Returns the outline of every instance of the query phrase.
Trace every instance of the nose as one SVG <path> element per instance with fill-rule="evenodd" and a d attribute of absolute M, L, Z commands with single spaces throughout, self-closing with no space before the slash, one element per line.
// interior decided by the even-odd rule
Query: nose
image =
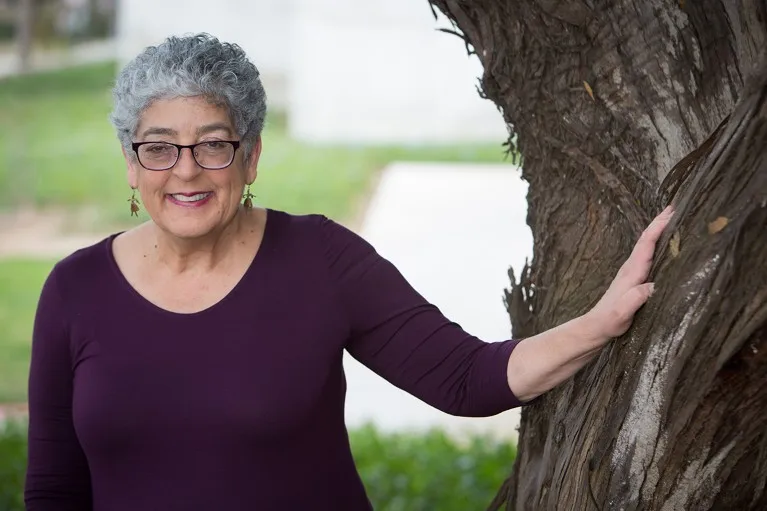
<path fill-rule="evenodd" d="M 173 169 L 174 174 L 181 179 L 186 180 L 193 180 L 203 169 L 198 164 L 195 159 L 191 148 L 184 148 L 180 150 L 178 159 Z"/>

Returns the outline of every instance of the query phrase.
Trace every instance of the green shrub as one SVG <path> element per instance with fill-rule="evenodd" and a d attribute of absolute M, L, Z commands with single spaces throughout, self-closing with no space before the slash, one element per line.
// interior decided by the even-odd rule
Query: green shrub
<path fill-rule="evenodd" d="M 23 489 L 26 466 L 26 444 L 25 429 L 20 423 L 10 422 L 4 424 L 0 421 L 0 510 L 7 511 L 24 511 L 23 494 Z"/>
<path fill-rule="evenodd" d="M 0 42 L 7 43 L 13 42 L 15 37 L 15 22 L 8 20 L 0 20 Z"/>
<path fill-rule="evenodd" d="M 439 430 L 422 433 L 382 433 L 371 425 L 350 432 L 350 440 L 357 467 L 376 511 L 412 511 L 429 510 L 452 511 L 481 510 L 486 509 L 511 469 L 516 453 L 515 444 L 508 442 L 501 442 L 477 436 L 460 443 Z"/>
<path fill-rule="evenodd" d="M 460 443 L 438 430 L 421 433 L 381 433 L 373 425 L 350 431 L 350 439 L 355 460 L 369 496 L 376 511 L 428 511 L 485 510 L 511 468 L 516 452 L 515 446 L 508 442 L 498 442 L 479 436 Z M 0 511 L 24 511 L 23 488 L 26 463 L 26 445 L 25 430 L 22 425 L 10 423 L 5 427 L 0 426 Z"/>

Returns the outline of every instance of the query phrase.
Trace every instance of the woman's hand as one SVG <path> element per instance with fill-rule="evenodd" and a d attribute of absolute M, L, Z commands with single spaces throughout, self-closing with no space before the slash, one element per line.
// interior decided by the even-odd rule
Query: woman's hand
<path fill-rule="evenodd" d="M 597 338 L 610 339 L 624 334 L 630 327 L 636 312 L 652 295 L 654 284 L 646 282 L 653 260 L 656 244 L 673 214 L 673 210 L 670 205 L 661 214 L 657 216 L 643 232 L 629 257 L 622 266 L 606 292 L 596 305 L 583 318 Z"/>
<path fill-rule="evenodd" d="M 653 220 L 641 235 L 630 256 L 622 266 L 607 291 L 594 308 L 587 313 L 563 324 L 521 341 L 510 355 L 507 371 L 509 388 L 521 401 L 526 402 L 548 391 L 568 379 L 592 359 L 611 338 L 624 334 L 630 327 L 635 313 L 647 300 L 652 293 L 653 284 L 646 282 L 651 267 L 656 244 L 674 212 L 669 207 Z"/>

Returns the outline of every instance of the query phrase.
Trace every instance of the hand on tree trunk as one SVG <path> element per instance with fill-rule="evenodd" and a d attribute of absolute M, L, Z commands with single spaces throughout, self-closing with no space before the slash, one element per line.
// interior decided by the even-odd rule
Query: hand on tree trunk
<path fill-rule="evenodd" d="M 608 340 L 624 334 L 630 327 L 636 312 L 649 298 L 653 293 L 654 283 L 646 283 L 652 264 L 656 245 L 673 214 L 673 207 L 669 206 L 649 224 L 640 237 L 633 249 L 631 254 L 622 266 L 606 292 L 593 309 L 585 315 L 584 322 L 593 332 L 592 337 Z"/>
<path fill-rule="evenodd" d="M 524 403 L 550 390 L 571 377 L 599 352 L 610 339 L 621 335 L 629 329 L 636 311 L 646 302 L 652 293 L 653 284 L 646 281 L 650 271 L 657 242 L 674 213 L 670 206 L 654 219 L 641 235 L 630 256 L 622 266 L 607 291 L 594 308 L 584 315 L 520 342 L 511 355 L 508 364 L 508 381 L 510 389 Z"/>

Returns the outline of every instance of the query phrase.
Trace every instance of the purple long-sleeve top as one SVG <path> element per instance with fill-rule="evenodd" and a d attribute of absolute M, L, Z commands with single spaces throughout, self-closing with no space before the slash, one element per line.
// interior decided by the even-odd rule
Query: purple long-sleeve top
<path fill-rule="evenodd" d="M 367 510 L 372 509 L 353 461 L 344 420 L 345 381 L 341 358 L 344 350 L 396 386 L 447 413 L 464 416 L 489 416 L 520 405 L 507 384 L 507 363 L 515 341 L 487 343 L 465 332 L 413 289 L 392 264 L 378 254 L 371 245 L 343 226 L 319 215 L 297 216 L 269 209 L 265 234 L 258 253 L 237 286 L 223 300 L 201 312 L 186 314 L 164 311 L 141 296 L 123 277 L 112 254 L 113 235 L 58 262 L 43 287 L 34 327 L 29 392 L 29 460 L 25 494 L 28 511 L 323 510 Z"/>

